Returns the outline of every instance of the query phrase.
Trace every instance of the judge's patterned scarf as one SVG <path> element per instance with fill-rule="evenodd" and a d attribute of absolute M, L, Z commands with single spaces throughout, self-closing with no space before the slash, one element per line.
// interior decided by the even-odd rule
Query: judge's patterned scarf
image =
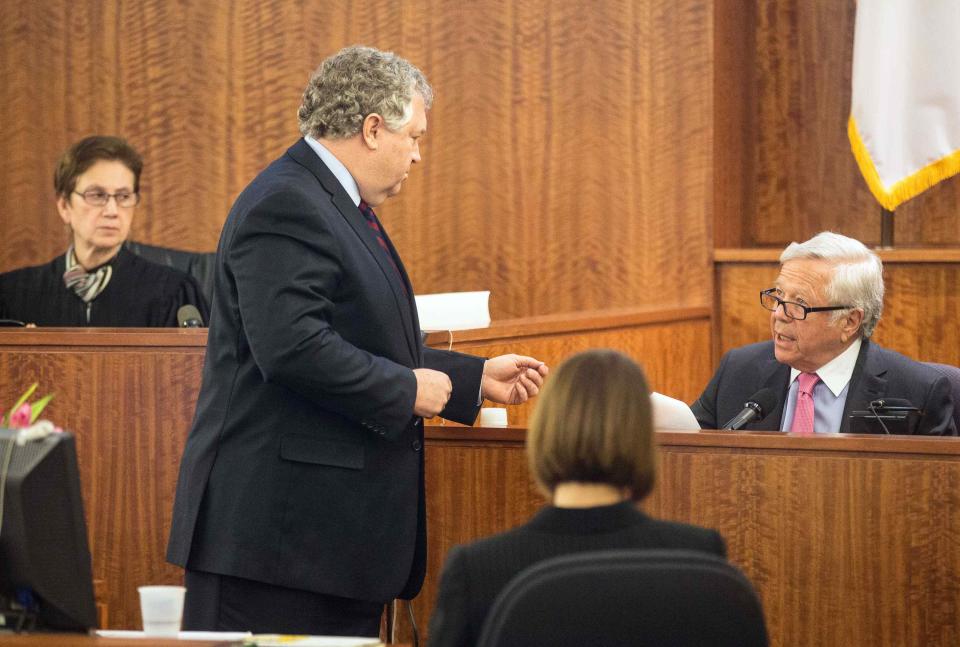
<path fill-rule="evenodd" d="M 76 258 L 73 246 L 66 252 L 66 270 L 63 277 L 66 287 L 73 290 L 81 300 L 88 304 L 96 298 L 108 285 L 112 275 L 112 268 L 110 264 L 106 264 L 89 273 L 80 265 Z"/>

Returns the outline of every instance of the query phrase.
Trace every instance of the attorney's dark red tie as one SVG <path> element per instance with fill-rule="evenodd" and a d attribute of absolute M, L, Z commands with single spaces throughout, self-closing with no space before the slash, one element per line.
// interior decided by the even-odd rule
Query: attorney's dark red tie
<path fill-rule="evenodd" d="M 402 274 L 386 242 L 378 219 L 374 211 L 368 204 L 361 200 L 358 206 L 368 225 L 374 234 L 378 244 L 393 268 L 395 270 L 400 283 L 406 294 L 406 288 Z"/>

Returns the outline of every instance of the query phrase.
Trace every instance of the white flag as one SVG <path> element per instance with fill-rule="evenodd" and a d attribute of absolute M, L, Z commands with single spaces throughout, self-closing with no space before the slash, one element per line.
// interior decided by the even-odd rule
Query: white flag
<path fill-rule="evenodd" d="M 853 82 L 848 134 L 858 165 L 872 193 L 885 208 L 891 210 L 940 181 L 960 172 L 960 0 L 858 0 L 852 74 Z"/>

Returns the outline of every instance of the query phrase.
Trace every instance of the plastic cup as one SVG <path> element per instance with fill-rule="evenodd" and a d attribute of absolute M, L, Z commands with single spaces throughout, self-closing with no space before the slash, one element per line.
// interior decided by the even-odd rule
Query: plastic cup
<path fill-rule="evenodd" d="M 504 408 L 487 407 L 480 410 L 479 423 L 479 427 L 506 427 L 508 423 L 507 420 L 507 410 Z"/>
<path fill-rule="evenodd" d="M 138 586 L 140 598 L 144 634 L 148 636 L 161 637 L 177 637 L 181 628 L 185 591 L 185 587 L 168 585 Z"/>

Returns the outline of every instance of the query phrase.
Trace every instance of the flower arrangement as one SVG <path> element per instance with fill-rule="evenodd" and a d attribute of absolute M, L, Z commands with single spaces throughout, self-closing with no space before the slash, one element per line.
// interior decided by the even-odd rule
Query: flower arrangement
<path fill-rule="evenodd" d="M 52 433 L 62 433 L 62 428 L 56 426 L 48 420 L 38 420 L 39 416 L 55 395 L 49 394 L 32 403 L 27 402 L 38 387 L 38 383 L 33 383 L 17 401 L 7 415 L 0 416 L 0 427 L 7 427 L 20 430 L 18 437 L 19 443 L 38 438 L 42 438 Z"/>

